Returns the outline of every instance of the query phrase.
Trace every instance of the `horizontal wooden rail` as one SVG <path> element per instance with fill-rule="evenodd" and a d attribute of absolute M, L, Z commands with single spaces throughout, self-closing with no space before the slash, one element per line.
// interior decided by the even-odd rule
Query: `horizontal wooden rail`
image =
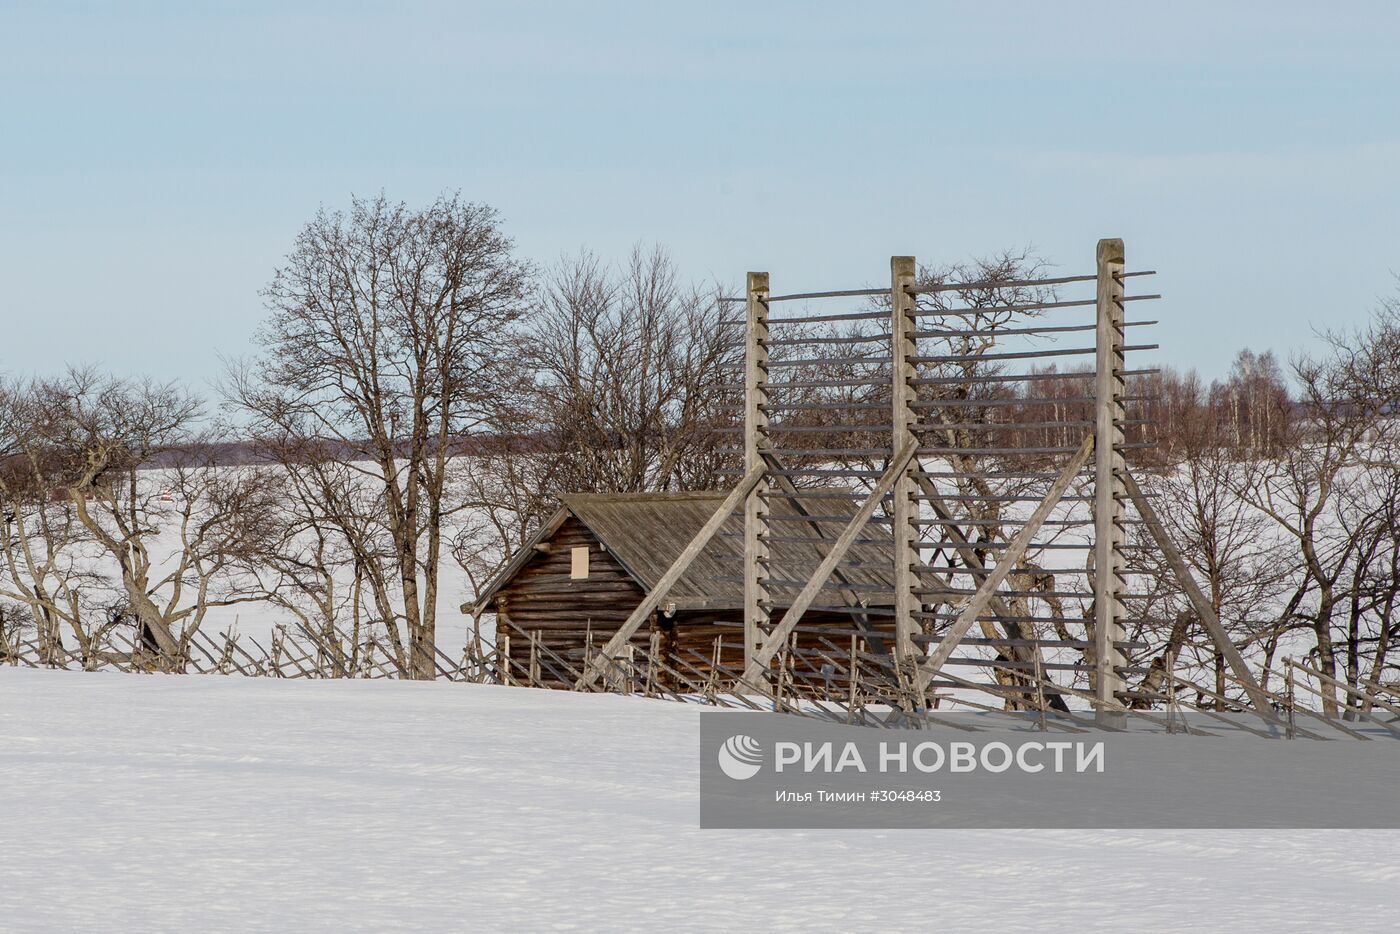
<path fill-rule="evenodd" d="M 1037 335 L 1063 333 L 1094 332 L 1098 329 L 1096 324 L 1079 325 L 971 328 L 965 329 L 921 330 L 913 333 L 914 338 L 938 338 L 1025 335 Z M 1160 322 L 1154 320 L 1124 322 L 1124 327 L 1138 327 L 1155 325 Z M 1094 305 L 1094 300 L 1083 304 Z M 888 335 L 883 336 L 888 340 Z"/>
<path fill-rule="evenodd" d="M 1018 287 L 1033 287 L 1097 281 L 1097 275 L 1084 275 L 1035 279 L 998 281 L 990 280 L 976 282 L 952 283 L 913 287 L 906 290 L 911 294 L 922 294 L 952 291 L 995 290 Z M 1120 278 L 1124 279 L 1157 274 L 1152 270 L 1125 272 Z"/>

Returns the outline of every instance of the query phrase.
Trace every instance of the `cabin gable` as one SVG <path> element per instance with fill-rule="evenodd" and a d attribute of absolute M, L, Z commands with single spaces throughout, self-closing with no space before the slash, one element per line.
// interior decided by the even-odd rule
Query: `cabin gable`
<path fill-rule="evenodd" d="M 535 546 L 535 555 L 495 594 L 498 615 L 503 613 L 514 627 L 523 630 L 546 630 L 557 634 L 594 632 L 608 634 L 615 631 L 642 599 L 645 593 L 628 571 L 578 518 L 569 515 L 554 532 Z M 586 577 L 578 576 L 576 549 L 587 549 Z"/>

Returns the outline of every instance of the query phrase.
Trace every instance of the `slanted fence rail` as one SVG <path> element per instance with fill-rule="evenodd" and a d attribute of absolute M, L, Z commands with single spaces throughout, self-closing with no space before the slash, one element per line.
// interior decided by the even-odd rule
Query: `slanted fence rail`
<path fill-rule="evenodd" d="M 181 639 L 180 652 L 172 657 L 149 650 L 136 635 L 135 627 L 125 626 L 109 632 L 86 652 L 57 641 L 13 637 L 0 642 L 0 663 L 18 667 L 149 673 L 159 672 L 315 679 L 344 678 L 406 678 L 402 655 L 385 639 L 373 636 L 356 640 L 337 630 L 314 634 L 296 627 L 278 625 L 262 636 L 225 631 L 213 632 L 197 631 Z M 469 642 L 460 657 L 454 658 L 437 648 L 436 675 L 441 680 L 494 684 L 498 679 L 494 653 Z"/>

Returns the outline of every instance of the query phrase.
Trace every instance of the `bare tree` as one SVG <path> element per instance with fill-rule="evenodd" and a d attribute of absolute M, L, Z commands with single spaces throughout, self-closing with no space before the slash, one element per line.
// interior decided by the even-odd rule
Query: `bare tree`
<path fill-rule="evenodd" d="M 398 623 L 395 550 L 378 505 L 382 500 L 374 484 L 365 482 L 361 467 L 346 461 L 335 445 L 301 437 L 264 435 L 255 439 L 254 450 L 275 479 L 280 507 L 256 551 L 246 556 L 242 569 L 269 602 L 289 612 L 313 643 L 326 669 L 349 676 L 358 670 L 363 650 L 378 644 L 401 673 L 408 673 L 408 658 Z"/>
<path fill-rule="evenodd" d="M 63 630 L 69 630 L 85 658 L 91 655 L 95 647 L 84 620 L 83 583 L 92 576 L 86 566 L 91 555 L 72 505 L 53 473 L 54 457 L 42 434 L 46 415 L 36 404 L 34 388 L 17 381 L 0 382 L 0 558 L 0 598 L 8 602 L 4 632 L 6 644 L 13 642 L 20 628 L 34 627 L 42 656 L 49 664 L 63 664 Z"/>
<path fill-rule="evenodd" d="M 1324 334 L 1332 352 L 1323 370 L 1328 400 L 1326 415 L 1356 423 L 1362 436 L 1354 461 L 1345 470 L 1346 482 L 1341 484 L 1335 514 L 1343 538 L 1354 543 L 1351 566 L 1346 571 L 1344 607 L 1336 638 L 1343 655 L 1342 679 L 1348 686 L 1374 691 L 1383 681 L 1386 670 L 1396 668 L 1389 655 L 1396 636 L 1395 606 L 1400 584 L 1400 445 L 1400 300 L 1393 296 L 1384 299 L 1365 325 L 1350 332 L 1331 331 Z M 1365 706 L 1358 695 L 1344 696 L 1348 717 Z M 1369 674 L 1362 671 L 1369 656 Z"/>
<path fill-rule="evenodd" d="M 622 270 L 607 268 L 597 257 L 586 253 L 560 264 L 547 279 L 541 309 L 520 342 L 520 356 L 533 378 L 526 401 L 537 414 L 536 433 L 546 448 L 563 455 L 552 478 L 559 489 L 579 491 L 631 491 L 715 488 L 722 470 L 735 462 L 719 450 L 717 429 L 734 418 L 720 409 L 726 388 L 724 367 L 738 362 L 742 348 L 722 336 L 714 292 L 683 285 L 674 263 L 662 248 L 645 251 L 637 248 Z"/>
<path fill-rule="evenodd" d="M 1298 391 L 1298 411 L 1275 455 L 1256 457 L 1236 493 L 1271 519 L 1274 527 L 1290 544 L 1299 568 L 1296 584 L 1278 626 L 1281 634 L 1300 627 L 1312 631 L 1316 664 L 1327 678 L 1359 678 L 1359 654 L 1344 672 L 1338 670 L 1338 647 L 1359 645 L 1363 587 L 1386 550 L 1386 513 L 1377 502 L 1392 485 L 1387 473 L 1396 469 L 1393 452 L 1396 426 L 1387 392 L 1395 364 L 1384 355 L 1392 322 L 1384 311 L 1360 334 L 1328 334 L 1330 353 L 1320 358 L 1300 356 L 1292 365 Z M 1323 686 L 1323 707 L 1328 716 L 1339 712 L 1335 690 Z M 1357 630 L 1350 639 L 1337 630 Z M 1349 623 L 1344 611 L 1353 608 Z"/>
<path fill-rule="evenodd" d="M 1241 484 L 1250 474 L 1252 459 L 1260 456 L 1259 440 L 1237 430 L 1238 422 L 1221 422 L 1195 374 L 1181 380 L 1168 373 L 1165 383 L 1179 387 L 1172 395 L 1175 412 L 1170 439 L 1171 464 L 1165 472 L 1142 476 L 1155 499 L 1158 514 L 1186 558 L 1218 618 L 1240 648 L 1262 645 L 1265 680 L 1281 631 L 1270 608 L 1279 605 L 1291 577 L 1286 547 L 1272 532 L 1270 518 L 1237 494 Z M 1134 527 L 1135 548 L 1129 552 L 1133 568 L 1156 584 L 1159 616 L 1189 621 L 1197 618 L 1159 549 L 1153 547 L 1143 527 Z M 1196 627 L 1174 626 L 1162 651 L 1163 657 L 1177 658 L 1184 648 L 1199 657 L 1193 660 L 1214 672 L 1215 708 L 1224 709 L 1223 697 L 1231 693 L 1224 656 L 1209 638 L 1188 641 L 1191 633 L 1202 634 L 1198 619 Z"/>
<path fill-rule="evenodd" d="M 417 211 L 380 197 L 354 200 L 348 213 L 322 211 L 305 228 L 264 294 L 272 316 L 258 336 L 264 352 L 260 360 L 234 374 L 230 391 L 236 406 L 252 418 L 254 432 L 306 450 L 315 444 L 329 444 L 356 475 L 356 483 L 311 489 L 321 514 L 343 529 L 360 527 L 366 518 L 380 523 L 391 548 L 396 599 L 390 624 L 407 629 L 409 673 L 415 678 L 432 679 L 444 525 L 456 508 L 448 503 L 449 461 L 489 421 L 513 367 L 508 340 L 510 327 L 526 307 L 527 268 L 518 261 L 493 209 L 451 195 Z"/>
<path fill-rule="evenodd" d="M 1398 668 L 1390 654 L 1400 633 L 1400 621 L 1396 613 L 1400 592 L 1400 471 L 1388 465 L 1368 464 L 1363 467 L 1364 481 L 1341 508 L 1342 523 L 1354 529 L 1358 544 L 1347 582 L 1348 593 L 1339 637 L 1343 647 L 1343 680 L 1350 686 L 1373 695 L 1386 681 L 1386 674 Z M 1370 701 L 1355 693 L 1343 698 L 1348 718 L 1370 710 Z"/>
<path fill-rule="evenodd" d="M 455 489 L 470 510 L 460 524 L 453 544 L 454 555 L 478 591 L 557 507 L 557 494 L 568 492 L 714 489 L 725 484 L 738 456 L 723 447 L 725 428 L 736 423 L 726 369 L 741 360 L 741 345 L 723 335 L 715 291 L 683 284 L 675 264 L 663 249 L 635 249 L 621 268 L 610 267 L 590 252 L 562 260 L 546 277 L 538 309 L 515 336 L 515 351 L 521 365 L 514 381 L 504 385 L 490 440 L 475 446 L 470 469 L 457 475 Z M 474 619 L 474 641 L 479 647 L 480 632 Z"/>
<path fill-rule="evenodd" d="M 465 520 L 459 525 L 453 545 L 454 557 L 467 574 L 475 592 L 479 592 L 499 569 L 505 559 L 525 544 L 541 522 L 557 508 L 555 493 L 562 491 L 565 482 L 557 478 L 567 454 L 540 450 L 533 444 L 519 451 L 511 438 L 501 438 L 499 442 L 476 454 L 474 469 L 462 479 L 458 492 L 473 507 Z"/>
<path fill-rule="evenodd" d="M 234 573 L 234 558 L 258 532 L 267 506 L 259 476 L 215 465 L 209 436 L 202 431 L 200 401 L 176 386 L 106 377 L 92 370 L 70 370 L 63 378 L 36 383 L 31 391 L 40 464 L 47 485 L 62 490 L 75 518 L 101 558 L 117 568 L 117 589 L 126 610 L 139 626 L 137 643 L 148 647 L 162 667 L 180 670 L 189 644 L 211 608 L 246 601 L 253 596 L 242 591 Z"/>

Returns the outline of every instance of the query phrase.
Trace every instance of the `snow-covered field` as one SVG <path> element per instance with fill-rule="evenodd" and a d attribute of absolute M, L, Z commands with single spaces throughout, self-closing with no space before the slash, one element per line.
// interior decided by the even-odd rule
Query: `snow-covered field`
<path fill-rule="evenodd" d="M 1400 868 L 1392 832 L 698 831 L 697 707 L 608 695 L 580 695 L 491 686 L 379 681 L 288 681 L 200 676 L 145 676 L 0 668 L 0 931 L 392 930 L 833 930 L 1392 931 L 1400 910 Z"/>

